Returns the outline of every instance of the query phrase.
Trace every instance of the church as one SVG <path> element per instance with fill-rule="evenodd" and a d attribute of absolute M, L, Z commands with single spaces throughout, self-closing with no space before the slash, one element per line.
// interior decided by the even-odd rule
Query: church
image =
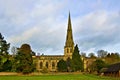
<path fill-rule="evenodd" d="M 37 70 L 40 71 L 44 68 L 46 67 L 48 70 L 49 71 L 57 71 L 57 62 L 58 64 L 59 60 L 64 59 L 62 60 L 67 60 L 67 58 L 72 58 L 72 54 L 74 50 L 74 42 L 72 32 L 72 26 L 70 14 L 69 12 L 68 20 L 67 31 L 66 40 L 64 48 L 64 55 L 42 55 L 38 56 L 37 65 Z"/>

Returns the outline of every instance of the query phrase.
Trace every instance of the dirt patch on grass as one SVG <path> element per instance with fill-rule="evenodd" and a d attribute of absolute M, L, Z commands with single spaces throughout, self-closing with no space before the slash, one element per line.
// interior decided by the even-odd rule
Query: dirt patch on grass
<path fill-rule="evenodd" d="M 14 72 L 0 72 L 0 76 L 5 75 L 18 75 L 18 73 Z"/>

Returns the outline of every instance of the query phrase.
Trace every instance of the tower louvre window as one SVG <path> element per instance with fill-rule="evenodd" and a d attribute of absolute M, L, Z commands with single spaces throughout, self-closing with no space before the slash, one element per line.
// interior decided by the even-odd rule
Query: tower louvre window
<path fill-rule="evenodd" d="M 72 48 L 70 48 L 70 52 L 72 53 Z"/>
<path fill-rule="evenodd" d="M 67 47 L 67 53 L 69 53 L 69 49 Z"/>

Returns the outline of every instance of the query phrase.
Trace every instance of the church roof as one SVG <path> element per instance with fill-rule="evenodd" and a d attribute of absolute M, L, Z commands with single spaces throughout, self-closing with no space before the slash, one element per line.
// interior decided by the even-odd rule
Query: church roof
<path fill-rule="evenodd" d="M 65 55 L 40 55 L 43 57 L 63 57 Z"/>
<path fill-rule="evenodd" d="M 120 70 L 120 63 L 118 63 L 110 65 L 106 71 L 104 72 L 116 72 Z"/>

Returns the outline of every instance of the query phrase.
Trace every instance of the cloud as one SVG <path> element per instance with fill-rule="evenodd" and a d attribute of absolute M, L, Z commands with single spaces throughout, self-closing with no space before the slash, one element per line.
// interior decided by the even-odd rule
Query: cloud
<path fill-rule="evenodd" d="M 39 31 L 39 29 L 35 27 L 33 27 L 33 28 L 26 31 L 18 35 L 11 36 L 9 40 L 11 43 L 15 43 L 24 42 L 28 42 L 29 40 L 30 38 L 31 40 L 31 37 L 36 35 Z"/>
<path fill-rule="evenodd" d="M 48 54 L 63 54 L 63 50 L 65 42 L 67 26 L 68 14 L 69 9 L 71 13 L 71 14 L 73 34 L 74 39 L 76 44 L 78 44 L 82 52 L 84 51 L 86 52 L 95 51 L 99 49 L 103 49 L 114 50 L 109 46 L 113 45 L 115 48 L 115 50 L 118 50 L 116 46 L 116 45 L 119 46 L 120 37 L 119 34 L 120 26 L 119 28 L 120 22 L 120 15 L 119 6 L 117 2 L 115 1 L 110 1 L 110 2 L 98 0 L 90 2 L 87 0 L 83 1 L 79 1 L 75 0 L 74 2 L 72 1 L 68 1 L 62 0 L 58 1 L 54 0 L 22 0 L 18 1 L 14 0 L 0 0 L 0 32 L 5 35 L 6 38 L 7 36 L 7 41 L 11 43 L 11 47 L 12 46 L 20 47 L 23 43 L 29 43 L 32 47 L 32 49 L 36 52 Z M 108 7 L 112 5 L 112 7 Z"/>
<path fill-rule="evenodd" d="M 86 15 L 81 18 L 83 19 L 78 18 L 80 19 L 77 21 L 75 21 L 79 24 L 77 25 L 78 29 L 76 29 L 76 33 L 74 33 L 78 36 L 77 41 L 78 42 L 81 47 L 82 45 L 82 49 L 86 51 L 90 49 L 94 49 L 96 50 L 101 49 L 101 47 L 109 46 L 111 45 L 115 45 L 119 43 L 120 37 L 118 34 L 119 34 L 120 26 L 119 28 L 120 22 L 119 24 L 120 18 L 119 12 L 113 12 L 109 13 L 104 11 L 99 11 L 97 12 L 93 12 Z"/>

